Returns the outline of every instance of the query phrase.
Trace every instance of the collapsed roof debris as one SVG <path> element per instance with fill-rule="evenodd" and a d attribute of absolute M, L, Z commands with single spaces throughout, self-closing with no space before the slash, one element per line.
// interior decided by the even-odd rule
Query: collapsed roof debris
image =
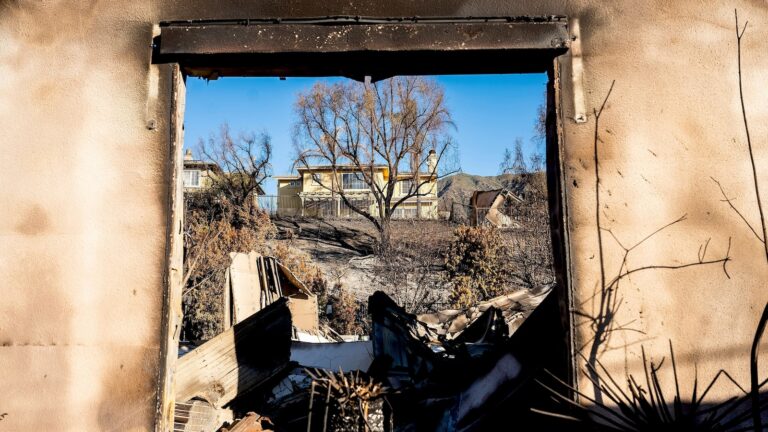
<path fill-rule="evenodd" d="M 378 291 L 369 299 L 369 308 L 372 318 L 372 336 L 375 359 L 370 369 L 370 374 L 388 384 L 395 392 L 387 399 L 391 403 L 395 431 L 479 430 L 502 413 L 509 414 L 510 409 L 525 412 L 535 392 L 530 385 L 532 380 L 553 354 L 559 334 L 556 327 L 557 307 L 556 298 L 548 288 L 537 293 L 515 293 L 492 300 L 467 312 L 448 311 L 427 316 L 434 322 L 429 324 L 406 312 L 384 293 Z M 441 320 L 441 315 L 450 319 Z"/>
<path fill-rule="evenodd" d="M 522 290 L 489 300 L 465 310 L 448 310 L 417 316 L 408 313 L 382 292 L 377 292 L 368 300 L 372 323 L 372 340 L 345 341 L 337 334 L 330 339 L 320 332 L 316 297 L 292 273 L 273 258 L 234 252 L 226 280 L 226 318 L 232 327 L 179 358 L 177 365 L 176 388 L 177 396 L 175 432 L 212 432 L 253 410 L 229 430 L 256 431 L 265 430 L 262 414 L 270 417 L 278 431 L 341 430 L 362 420 L 372 430 L 479 430 L 496 416 L 513 411 L 525 413 L 535 391 L 530 384 L 554 352 L 558 311 L 552 285 L 534 291 Z"/>
<path fill-rule="evenodd" d="M 550 284 L 534 290 L 520 290 L 488 300 L 466 310 L 451 309 L 429 314 L 418 315 L 417 319 L 435 332 L 438 337 L 443 337 L 447 340 L 452 340 L 462 334 L 466 329 L 483 316 L 487 316 L 486 312 L 492 308 L 500 313 L 509 334 L 513 334 L 537 306 L 541 303 L 552 288 Z"/>

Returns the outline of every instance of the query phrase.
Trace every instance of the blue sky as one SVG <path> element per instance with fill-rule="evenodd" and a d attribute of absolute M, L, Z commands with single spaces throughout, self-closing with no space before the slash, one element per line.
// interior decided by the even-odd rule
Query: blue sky
<path fill-rule="evenodd" d="M 518 75 L 466 75 L 433 77 L 445 88 L 446 102 L 456 126 L 452 134 L 458 144 L 462 171 L 470 174 L 496 175 L 505 148 L 513 146 L 516 137 L 523 137 L 525 154 L 545 150 L 532 143 L 537 107 L 544 102 L 547 78 L 545 74 L 522 74 Z M 282 81 L 277 78 L 225 78 L 213 81 L 191 78 L 187 82 L 185 122 L 185 147 L 195 151 L 200 138 L 207 139 L 212 132 L 217 132 L 222 122 L 228 122 L 232 132 L 266 132 L 271 136 L 273 147 L 273 174 L 289 174 L 292 163 L 293 149 L 291 142 L 291 130 L 295 120 L 293 109 L 296 94 L 309 89 L 318 80 L 339 80 L 344 78 L 288 78 Z M 270 179 L 264 187 L 267 194 L 275 194 L 275 184 Z"/>

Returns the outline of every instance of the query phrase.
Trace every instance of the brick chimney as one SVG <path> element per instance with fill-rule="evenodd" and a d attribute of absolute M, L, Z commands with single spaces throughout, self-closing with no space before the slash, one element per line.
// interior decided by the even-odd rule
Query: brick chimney
<path fill-rule="evenodd" d="M 193 155 L 191 149 L 186 149 L 184 156 L 184 161 L 189 161 L 193 160 Z"/>

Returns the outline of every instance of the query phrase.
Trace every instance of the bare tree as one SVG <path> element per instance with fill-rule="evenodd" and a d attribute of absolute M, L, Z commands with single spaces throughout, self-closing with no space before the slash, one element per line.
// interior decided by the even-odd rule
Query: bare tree
<path fill-rule="evenodd" d="M 501 174 L 525 174 L 529 172 L 528 166 L 525 157 L 522 146 L 523 142 L 522 138 L 518 137 L 515 140 L 514 152 L 511 152 L 507 147 L 504 154 L 503 159 L 500 165 L 500 170 Z"/>
<path fill-rule="evenodd" d="M 262 251 L 267 239 L 274 237 L 275 229 L 266 213 L 258 210 L 254 200 L 254 193 L 270 172 L 271 143 L 267 134 L 242 133 L 233 137 L 228 126 L 225 122 L 220 128 L 218 135 L 212 134 L 208 140 L 200 140 L 198 145 L 202 160 L 218 166 L 208 172 L 209 184 L 199 192 L 185 194 L 184 241 L 184 276 L 183 281 L 184 337 L 196 339 L 208 339 L 219 333 L 223 328 L 222 296 L 225 270 L 230 264 L 229 252 Z"/>
<path fill-rule="evenodd" d="M 425 187 L 437 177 L 440 161 L 456 147 L 447 132 L 452 123 L 449 111 L 445 106 L 443 89 L 433 80 L 420 77 L 397 77 L 373 84 L 349 82 L 330 85 L 318 83 L 309 91 L 298 95 L 296 106 L 297 122 L 295 127 L 294 142 L 297 151 L 296 166 L 306 168 L 316 165 L 325 165 L 332 173 L 330 180 L 315 174 L 312 179 L 324 189 L 330 191 L 333 198 L 339 197 L 345 205 L 371 222 L 379 232 L 380 246 L 384 251 L 389 247 L 391 218 L 397 208 L 409 199 L 426 195 Z M 342 173 L 350 174 L 367 186 L 368 195 L 375 204 L 373 208 L 352 200 L 340 182 Z M 405 193 L 396 196 L 396 185 L 402 178 L 401 174 L 413 176 Z M 383 167 L 387 175 L 380 175 Z"/>
<path fill-rule="evenodd" d="M 545 159 L 542 154 L 537 152 L 530 155 L 529 160 L 529 164 L 528 166 L 531 173 L 534 173 L 542 171 L 545 169 Z"/>
<path fill-rule="evenodd" d="M 271 175 L 271 166 L 270 161 L 272 153 L 271 137 L 265 133 L 241 132 L 237 136 L 233 136 L 227 123 L 223 123 L 220 127 L 218 135 L 211 134 L 207 140 L 200 139 L 198 144 L 199 152 L 206 162 L 214 162 L 222 169 L 220 174 L 211 176 L 211 188 L 225 195 L 232 204 L 251 209 L 255 192 L 260 188 L 263 181 Z"/>

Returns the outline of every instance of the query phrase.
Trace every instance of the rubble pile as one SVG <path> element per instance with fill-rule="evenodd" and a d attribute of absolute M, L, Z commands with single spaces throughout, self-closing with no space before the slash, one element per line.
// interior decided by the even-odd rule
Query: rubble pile
<path fill-rule="evenodd" d="M 176 373 L 175 430 L 179 432 L 250 431 L 346 431 L 477 430 L 516 403 L 532 396 L 532 380 L 553 350 L 542 337 L 557 337 L 550 315 L 557 312 L 557 302 L 550 286 L 537 291 L 519 291 L 484 302 L 467 310 L 449 310 L 418 316 L 407 313 L 383 292 L 376 292 L 368 300 L 372 323 L 371 340 L 347 341 L 322 331 L 316 315 L 316 300 L 311 292 L 275 259 L 252 254 L 234 254 L 227 276 L 227 331 L 187 352 L 180 352 Z"/>

